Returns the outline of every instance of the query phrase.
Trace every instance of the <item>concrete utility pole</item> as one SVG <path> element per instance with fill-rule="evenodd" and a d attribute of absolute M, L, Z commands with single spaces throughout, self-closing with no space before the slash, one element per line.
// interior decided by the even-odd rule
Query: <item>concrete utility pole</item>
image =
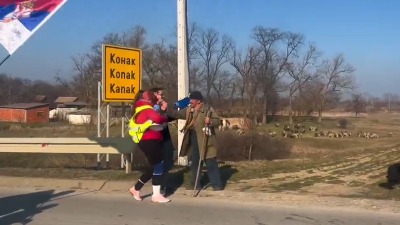
<path fill-rule="evenodd" d="M 184 98 L 188 95 L 189 91 L 189 80 L 188 57 L 187 34 L 187 0 L 177 0 L 177 42 L 178 52 L 177 56 L 178 66 L 178 99 Z M 178 155 L 180 151 L 183 138 L 183 134 L 179 132 L 183 127 L 185 122 L 184 120 L 178 120 Z M 187 157 L 179 157 L 178 161 L 178 165 L 184 165 L 184 166 L 188 165 L 188 161 Z"/>

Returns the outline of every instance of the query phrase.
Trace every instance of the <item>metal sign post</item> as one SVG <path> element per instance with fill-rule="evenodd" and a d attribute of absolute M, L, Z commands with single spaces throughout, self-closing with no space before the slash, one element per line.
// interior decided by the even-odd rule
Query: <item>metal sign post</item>
<path fill-rule="evenodd" d="M 110 106 L 108 102 L 106 105 L 106 137 L 109 138 L 109 134 L 110 122 Z M 110 168 L 109 158 L 109 154 L 106 154 L 106 168 Z"/>
<path fill-rule="evenodd" d="M 99 91 L 99 105 L 101 105 L 101 101 L 106 103 L 106 138 L 110 137 L 110 102 L 118 102 L 122 103 L 122 116 L 121 121 L 122 125 L 121 136 L 125 138 L 125 107 L 124 103 L 132 102 L 136 94 L 141 89 L 142 71 L 142 49 L 130 48 L 106 44 L 103 44 L 102 61 L 102 81 L 100 86 L 102 91 Z M 131 163 L 132 153 L 130 157 L 121 155 L 121 168 L 126 167 L 126 173 L 131 172 Z M 106 157 L 107 167 L 109 167 L 109 156 L 107 153 Z M 98 135 L 101 136 L 101 131 L 98 131 Z M 98 163 L 100 157 L 98 155 Z M 101 120 L 100 122 L 98 126 L 100 126 Z M 99 106 L 99 111 L 101 110 Z"/>
<path fill-rule="evenodd" d="M 130 154 L 121 154 L 121 169 L 125 167 L 126 173 L 130 173 L 132 166 L 132 161 L 133 155 L 132 153 Z M 128 129 L 126 129 L 126 125 L 127 125 L 125 121 L 129 121 L 129 120 L 126 116 L 126 107 L 124 103 L 122 103 L 122 112 L 121 131 L 121 137 L 124 138 L 125 136 L 125 134 Z"/>
<path fill-rule="evenodd" d="M 106 121 L 108 120 L 108 116 L 104 116 L 103 110 L 104 112 L 104 106 L 102 100 L 102 86 L 101 82 L 98 82 L 98 102 L 97 121 L 97 136 L 98 138 L 102 137 L 102 134 L 104 130 L 108 124 L 107 122 L 103 123 L 101 123 L 105 120 Z M 102 154 L 97 154 L 97 169 L 100 169 L 101 167 L 101 161 L 104 155 Z M 105 126 L 104 127 L 101 125 L 105 124 Z M 109 160 L 105 160 L 108 162 L 109 162 Z"/>

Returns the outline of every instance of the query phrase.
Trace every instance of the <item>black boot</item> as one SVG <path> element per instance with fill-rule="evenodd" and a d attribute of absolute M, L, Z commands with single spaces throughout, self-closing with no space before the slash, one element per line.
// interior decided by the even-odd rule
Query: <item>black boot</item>
<path fill-rule="evenodd" d="M 213 189 L 212 187 L 213 191 L 221 191 L 225 189 L 222 187 L 213 187 Z"/>

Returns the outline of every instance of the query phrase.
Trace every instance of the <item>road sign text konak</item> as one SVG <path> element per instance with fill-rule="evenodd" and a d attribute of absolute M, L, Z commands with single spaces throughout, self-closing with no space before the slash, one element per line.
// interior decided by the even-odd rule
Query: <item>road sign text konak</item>
<path fill-rule="evenodd" d="M 108 102 L 131 102 L 140 88 L 142 67 L 141 62 L 142 53 L 140 49 L 127 48 L 123 47 L 108 45 L 103 45 L 103 101 Z"/>

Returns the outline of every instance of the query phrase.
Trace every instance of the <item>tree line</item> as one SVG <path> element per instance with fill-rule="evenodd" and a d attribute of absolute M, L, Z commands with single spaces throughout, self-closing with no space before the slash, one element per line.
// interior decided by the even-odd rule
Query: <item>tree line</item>
<path fill-rule="evenodd" d="M 245 46 L 240 46 L 227 34 L 223 34 L 212 28 L 203 28 L 192 22 L 188 28 L 189 70 L 190 90 L 201 90 L 207 99 L 223 116 L 244 116 L 266 124 L 269 115 L 285 112 L 289 115 L 289 122 L 293 123 L 293 116 L 307 116 L 314 112 L 318 114 L 318 121 L 322 120 L 323 112 L 333 108 L 342 107 L 357 114 L 370 110 L 380 110 L 384 108 L 398 111 L 400 99 L 396 94 L 387 94 L 381 99 L 357 92 L 354 74 L 355 68 L 346 61 L 344 54 L 338 52 L 334 57 L 326 57 L 316 44 L 307 40 L 303 34 L 262 26 L 254 26 L 249 35 L 249 43 Z M 60 96 L 72 95 L 95 106 L 97 102 L 97 82 L 101 81 L 102 69 L 102 44 L 108 44 L 139 48 L 143 50 L 143 89 L 158 86 L 164 87 L 170 103 L 177 100 L 177 43 L 170 43 L 163 39 L 157 43 L 148 43 L 146 29 L 140 25 L 121 33 L 109 33 L 92 45 L 90 51 L 72 57 L 73 73 L 70 77 L 64 78 L 55 74 L 55 83 L 23 79 L 0 73 L 0 104 L 6 104 L 23 101 L 36 94 L 44 94 L 50 99 Z"/>

